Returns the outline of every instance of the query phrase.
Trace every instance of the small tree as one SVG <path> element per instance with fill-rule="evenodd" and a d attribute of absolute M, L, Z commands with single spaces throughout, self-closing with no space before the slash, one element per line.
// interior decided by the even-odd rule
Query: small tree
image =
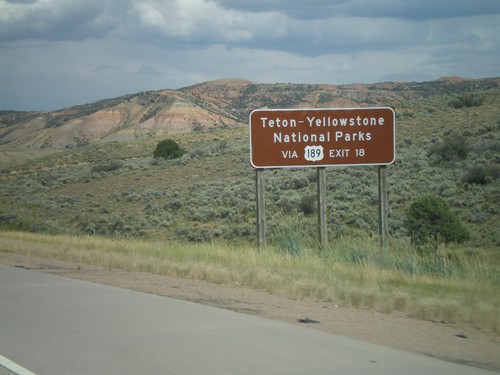
<path fill-rule="evenodd" d="M 306 195 L 301 198 L 299 206 L 302 211 L 305 215 L 309 215 L 315 212 L 316 208 L 316 199 L 314 195 Z"/>
<path fill-rule="evenodd" d="M 405 225 L 408 229 L 413 242 L 417 244 L 423 244 L 432 241 L 441 241 L 446 243 L 453 242 L 463 242 L 469 238 L 469 232 L 460 222 L 456 216 L 451 211 L 448 205 L 442 198 L 430 195 L 418 198 L 414 201 L 406 212 Z"/>
<path fill-rule="evenodd" d="M 158 143 L 153 155 L 156 158 L 173 159 L 181 157 L 185 152 L 174 140 L 170 139 L 166 139 L 161 141 Z"/>

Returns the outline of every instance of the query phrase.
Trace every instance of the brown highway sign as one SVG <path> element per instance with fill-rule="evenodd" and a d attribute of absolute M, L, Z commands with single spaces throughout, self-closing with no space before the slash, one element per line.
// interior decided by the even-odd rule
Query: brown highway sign
<path fill-rule="evenodd" d="M 393 163 L 395 159 L 395 114 L 392 108 L 385 107 L 367 108 L 311 109 L 262 109 L 252 111 L 249 118 L 250 130 L 250 157 L 252 166 L 256 168 L 280 168 L 340 166 L 363 165 L 388 165 Z"/>

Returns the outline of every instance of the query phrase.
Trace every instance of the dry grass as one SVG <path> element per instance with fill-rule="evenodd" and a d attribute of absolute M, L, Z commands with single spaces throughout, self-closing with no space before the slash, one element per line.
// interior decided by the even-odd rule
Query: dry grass
<path fill-rule="evenodd" d="M 187 243 L 104 238 L 96 236 L 52 236 L 19 232 L 0 232 L 0 251 L 26 254 L 41 257 L 69 260 L 85 264 L 100 265 L 112 269 L 116 268 L 131 271 L 139 271 L 204 280 L 211 282 L 234 284 L 288 296 L 294 299 L 313 299 L 336 302 L 357 307 L 368 308 L 383 312 L 402 311 L 421 319 L 450 322 L 469 325 L 500 333 L 500 291 L 497 270 L 477 258 L 465 265 L 466 257 L 460 260 L 460 269 L 445 275 L 436 275 L 416 269 L 411 272 L 396 268 L 397 256 L 409 258 L 409 254 L 404 255 L 401 244 L 394 244 L 400 256 L 389 251 L 382 254 L 376 242 L 368 238 L 341 239 L 326 253 L 305 249 L 297 257 L 271 247 L 262 253 L 248 245 L 233 245 L 225 243 L 185 244 Z M 356 261 L 342 259 L 341 253 L 357 254 L 358 258 L 350 256 Z M 361 249 L 374 256 L 361 256 Z"/>

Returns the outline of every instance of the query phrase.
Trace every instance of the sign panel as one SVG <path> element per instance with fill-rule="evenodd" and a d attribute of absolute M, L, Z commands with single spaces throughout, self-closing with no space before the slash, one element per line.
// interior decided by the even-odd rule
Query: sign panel
<path fill-rule="evenodd" d="M 395 115 L 393 109 L 388 107 L 372 108 L 312 109 L 270 109 L 254 110 L 249 116 L 250 130 L 250 157 L 252 166 L 256 168 L 313 167 L 363 165 L 385 165 L 392 164 L 395 159 Z"/>

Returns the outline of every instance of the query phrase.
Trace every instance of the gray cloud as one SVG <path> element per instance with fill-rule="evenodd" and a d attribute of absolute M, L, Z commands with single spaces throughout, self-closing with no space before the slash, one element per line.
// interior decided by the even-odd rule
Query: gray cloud
<path fill-rule="evenodd" d="M 0 0 L 0 102 L 4 109 L 53 109 L 112 96 L 147 90 L 180 87 L 211 79 L 235 76 L 262 82 L 289 82 L 330 83 L 371 82 L 386 80 L 425 80 L 447 75 L 482 77 L 499 75 L 500 2 L 496 0 L 423 0 L 419 1 L 387 0 L 374 1 L 360 0 L 174 0 Z"/>
<path fill-rule="evenodd" d="M 120 18 L 124 16 L 113 0 L 56 0 L 12 1 L 8 2 L 3 0 L 0 4 L 0 40 L 44 39 L 49 40 L 78 40 L 95 37 L 102 37 L 119 25 Z"/>
<path fill-rule="evenodd" d="M 229 0 L 215 0 L 219 5 L 232 9 L 251 12 L 272 11 L 281 12 L 298 19 L 313 19 L 339 17 L 399 18 L 407 20 L 424 19 L 441 19 L 459 17 L 465 17 L 477 15 L 500 14 L 500 3 L 495 0 L 480 0 L 476 1 L 464 0 L 420 0 L 416 1 L 406 0 L 380 0 L 376 1 L 356 0 L 332 0 L 328 1 L 318 0 L 310 0 L 306 2 L 302 0 L 257 0 L 251 1 Z"/>

